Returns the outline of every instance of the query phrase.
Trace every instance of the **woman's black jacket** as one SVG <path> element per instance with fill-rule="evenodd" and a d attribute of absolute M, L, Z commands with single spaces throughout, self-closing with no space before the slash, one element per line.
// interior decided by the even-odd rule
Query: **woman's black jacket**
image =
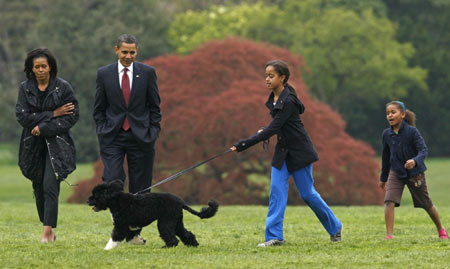
<path fill-rule="evenodd" d="M 304 167 L 318 160 L 318 155 L 310 138 L 300 118 L 300 114 L 304 113 L 305 107 L 297 97 L 289 88 L 285 87 L 278 99 L 276 105 L 273 104 L 274 94 L 270 95 L 266 105 L 269 109 L 272 117 L 271 123 L 260 132 L 247 139 L 240 141 L 234 145 L 238 152 L 242 151 L 262 141 L 269 139 L 273 135 L 277 134 L 277 143 L 272 161 L 272 166 L 281 169 L 285 161 L 288 171 L 292 172 Z"/>
<path fill-rule="evenodd" d="M 41 105 L 36 80 L 33 78 L 22 82 L 19 88 L 19 93 L 16 108 L 16 119 L 23 128 L 20 142 L 19 155 L 19 166 L 24 176 L 32 181 L 41 180 L 43 176 L 46 150 L 48 151 L 53 169 L 57 180 L 63 181 L 76 168 L 75 157 L 75 148 L 70 129 L 77 121 L 79 117 L 79 107 L 72 88 L 69 83 L 59 78 L 52 78 L 49 83 L 47 90 L 47 94 Z M 53 117 L 53 111 L 59 107 L 70 102 L 75 106 L 73 114 L 57 117 Z M 31 130 L 38 124 L 41 136 L 35 136 L 31 135 Z"/>

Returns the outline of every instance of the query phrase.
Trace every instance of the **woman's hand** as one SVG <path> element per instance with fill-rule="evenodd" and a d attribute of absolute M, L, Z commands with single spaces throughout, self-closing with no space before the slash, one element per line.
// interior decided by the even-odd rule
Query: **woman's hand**
<path fill-rule="evenodd" d="M 379 187 L 384 190 L 385 188 L 386 182 L 384 182 L 380 181 L 379 183 Z"/>
<path fill-rule="evenodd" d="M 53 111 L 53 117 L 57 117 L 67 115 L 73 114 L 72 110 L 76 109 L 75 108 L 75 106 L 71 103 L 67 103 Z"/>
<path fill-rule="evenodd" d="M 233 151 L 236 151 L 238 149 L 234 146 L 233 145 L 230 149 Z"/>
<path fill-rule="evenodd" d="M 31 134 L 34 136 L 40 136 L 40 133 L 39 126 L 36 126 L 32 129 Z"/>
<path fill-rule="evenodd" d="M 404 166 L 406 169 L 411 169 L 415 167 L 416 165 L 416 164 L 415 160 L 411 159 L 407 161 Z"/>

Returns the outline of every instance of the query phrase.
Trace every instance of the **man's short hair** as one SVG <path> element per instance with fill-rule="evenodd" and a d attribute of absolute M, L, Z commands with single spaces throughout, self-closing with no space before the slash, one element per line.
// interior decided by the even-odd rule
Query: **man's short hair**
<path fill-rule="evenodd" d="M 135 46 L 138 47 L 138 41 L 136 37 L 130 34 L 124 34 L 120 36 L 119 37 L 116 45 L 119 49 L 122 43 L 133 44 L 133 43 L 137 45 Z"/>

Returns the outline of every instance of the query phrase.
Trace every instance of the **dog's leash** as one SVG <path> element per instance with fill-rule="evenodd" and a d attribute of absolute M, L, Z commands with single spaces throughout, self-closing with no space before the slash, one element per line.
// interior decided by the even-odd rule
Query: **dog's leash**
<path fill-rule="evenodd" d="M 194 169 L 197 167 L 202 165 L 214 159 L 222 156 L 232 151 L 233 150 L 229 149 L 208 159 L 202 161 L 194 165 L 175 174 L 143 190 L 137 192 L 134 194 L 139 194 L 147 191 L 151 189 L 164 183 L 174 179 Z"/>

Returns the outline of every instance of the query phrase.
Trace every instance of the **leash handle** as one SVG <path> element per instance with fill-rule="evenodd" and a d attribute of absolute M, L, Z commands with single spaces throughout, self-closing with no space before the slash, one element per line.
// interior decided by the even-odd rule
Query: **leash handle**
<path fill-rule="evenodd" d="M 232 151 L 233 150 L 229 149 L 208 159 L 202 161 L 196 164 L 177 173 L 143 190 L 137 192 L 134 194 L 139 194 L 147 191 L 151 189 L 164 183 L 174 179 L 208 162 L 214 159 L 222 156 Z"/>

